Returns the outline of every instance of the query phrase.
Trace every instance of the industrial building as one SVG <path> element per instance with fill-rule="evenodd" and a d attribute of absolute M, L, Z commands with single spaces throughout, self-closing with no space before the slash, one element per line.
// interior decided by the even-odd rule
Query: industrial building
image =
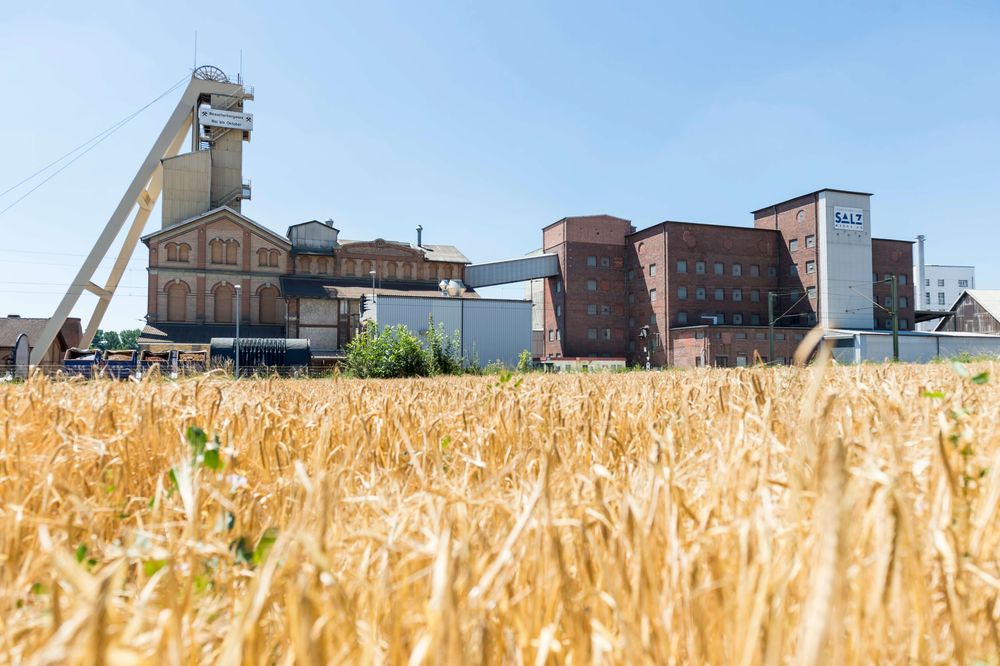
<path fill-rule="evenodd" d="M 948 316 L 940 320 L 935 330 L 1000 336 L 1000 290 L 987 290 L 969 289 L 962 292 L 948 311 Z"/>
<path fill-rule="evenodd" d="M 823 189 L 753 211 L 753 228 L 668 221 L 637 231 L 630 221 L 607 215 L 563 218 L 543 229 L 543 251 L 558 256 L 560 275 L 547 278 L 544 293 L 544 357 L 626 358 L 631 365 L 648 362 L 652 366 L 746 365 L 757 359 L 783 362 L 789 359 L 805 328 L 820 324 L 826 328 L 891 329 L 894 308 L 900 330 L 911 330 L 915 317 L 912 299 L 912 242 L 872 238 L 870 193 Z M 776 323 L 772 341 L 768 323 Z M 892 301 L 893 280 L 899 293 Z"/>
<path fill-rule="evenodd" d="M 14 363 L 15 346 L 22 335 L 26 337 L 29 353 L 34 350 L 49 319 L 22 317 L 18 315 L 9 315 L 0 319 L 0 372 L 5 372 L 11 368 Z M 39 356 L 41 365 L 58 365 L 62 360 L 66 350 L 79 345 L 82 335 L 81 319 L 71 316 L 63 322 L 55 339 Z"/>

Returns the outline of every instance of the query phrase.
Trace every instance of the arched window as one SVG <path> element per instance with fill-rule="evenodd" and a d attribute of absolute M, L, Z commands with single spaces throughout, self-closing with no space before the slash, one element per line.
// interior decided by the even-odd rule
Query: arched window
<path fill-rule="evenodd" d="M 354 259 L 346 259 L 343 264 L 343 276 L 354 276 L 356 268 Z"/>
<path fill-rule="evenodd" d="M 177 261 L 178 257 L 178 247 L 176 243 L 167 243 L 165 247 L 167 252 L 167 261 Z"/>
<path fill-rule="evenodd" d="M 326 257 L 318 257 L 317 260 L 317 272 L 322 275 L 328 274 L 327 265 L 328 267 L 328 262 Z"/>
<path fill-rule="evenodd" d="M 214 264 L 222 264 L 224 261 L 224 242 L 220 239 L 214 239 L 209 243 L 210 249 L 210 261 Z"/>
<path fill-rule="evenodd" d="M 361 263 L 361 276 L 363 277 L 368 276 L 372 268 L 371 262 L 367 260 L 363 260 Z"/>
<path fill-rule="evenodd" d="M 180 322 L 186 320 L 187 312 L 187 297 L 189 289 L 185 282 L 175 282 L 167 286 L 167 320 L 173 322 Z"/>
<path fill-rule="evenodd" d="M 402 266 L 402 273 L 401 277 L 404 279 L 408 279 L 412 278 L 412 271 L 411 264 L 405 262 Z"/>
<path fill-rule="evenodd" d="M 269 266 L 269 254 L 267 248 L 260 248 L 257 250 L 258 266 Z"/>
<path fill-rule="evenodd" d="M 280 323 L 280 314 L 278 306 L 278 289 L 271 285 L 262 287 L 259 291 L 259 322 L 262 324 L 276 324 Z"/>
<path fill-rule="evenodd" d="M 299 256 L 297 260 L 297 272 L 299 273 L 306 274 L 310 273 L 310 257 L 306 256 Z"/>
<path fill-rule="evenodd" d="M 178 247 L 178 261 L 183 262 L 190 262 L 190 254 L 191 246 L 186 243 L 181 243 Z"/>
<path fill-rule="evenodd" d="M 386 277 L 393 278 L 397 277 L 397 266 L 395 262 L 387 262 L 386 271 Z"/>
<path fill-rule="evenodd" d="M 238 263 L 239 242 L 235 240 L 230 240 L 226 242 L 226 257 L 225 264 L 234 265 Z"/>
<path fill-rule="evenodd" d="M 272 267 L 279 267 L 279 251 L 275 249 L 269 250 L 269 265 Z"/>
<path fill-rule="evenodd" d="M 217 323 L 234 323 L 233 315 L 235 291 L 233 287 L 225 283 L 219 283 L 214 290 L 214 321 Z"/>

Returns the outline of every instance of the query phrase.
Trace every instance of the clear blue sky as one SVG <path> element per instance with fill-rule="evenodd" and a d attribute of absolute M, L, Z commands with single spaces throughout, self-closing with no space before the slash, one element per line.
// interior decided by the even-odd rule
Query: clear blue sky
<path fill-rule="evenodd" d="M 191 70 L 196 31 L 199 61 L 236 75 L 242 48 L 245 80 L 256 87 L 255 132 L 246 150 L 245 174 L 253 179 L 253 199 L 243 211 L 277 232 L 306 219 L 333 217 L 345 237 L 411 240 L 422 223 L 426 242 L 457 244 L 474 262 L 520 255 L 540 246 L 540 228 L 562 216 L 605 212 L 630 219 L 640 228 L 667 218 L 749 226 L 753 209 L 823 187 L 871 190 L 875 236 L 909 238 L 926 233 L 928 263 L 975 264 L 979 287 L 1000 289 L 998 189 L 1000 185 L 1000 3 L 867 3 L 647 3 L 259 3 L 218 1 L 187 3 L 46 3 L 45 9 L 9 2 L 0 21 L 3 158 L 0 162 L 0 191 L 151 100 Z M 49 317 L 177 100 L 179 91 L 151 108 L 0 218 L 0 312 Z M 105 321 L 106 329 L 138 326 L 145 311 L 146 257 L 141 246 Z M 0 210 L 25 190 L 0 197 Z M 158 209 L 147 229 L 159 226 Z"/>

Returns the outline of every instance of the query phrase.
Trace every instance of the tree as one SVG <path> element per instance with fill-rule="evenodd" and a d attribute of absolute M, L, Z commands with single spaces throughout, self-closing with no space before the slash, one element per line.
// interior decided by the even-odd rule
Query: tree
<path fill-rule="evenodd" d="M 141 333 L 140 329 L 128 329 L 120 332 L 98 329 L 95 335 L 92 345 L 97 348 L 103 351 L 109 350 L 134 349 L 138 349 L 138 339 Z"/>

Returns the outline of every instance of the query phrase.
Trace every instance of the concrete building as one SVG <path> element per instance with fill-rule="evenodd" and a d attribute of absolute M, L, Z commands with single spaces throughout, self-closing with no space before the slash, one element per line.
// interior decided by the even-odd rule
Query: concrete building
<path fill-rule="evenodd" d="M 966 290 L 976 290 L 975 267 L 971 266 L 964 266 L 925 264 L 923 268 L 924 272 L 923 283 L 917 290 L 920 294 L 920 309 L 925 311 L 946 313 L 952 310 L 955 303 Z M 941 324 L 940 320 L 932 320 L 918 325 L 918 330 L 934 330 Z"/>
<path fill-rule="evenodd" d="M 950 316 L 939 321 L 935 330 L 1000 336 L 1000 290 L 988 290 L 968 289 L 961 293 L 949 310 Z"/>
<path fill-rule="evenodd" d="M 828 328 L 892 329 L 891 277 L 896 278 L 900 329 L 911 330 L 914 319 L 912 297 L 912 243 L 871 237 L 870 193 L 823 189 L 753 211 L 753 228 L 668 221 L 637 231 L 628 220 L 607 215 L 565 218 L 543 229 L 543 251 L 558 256 L 562 275 L 545 279 L 544 357 L 624 357 L 634 364 L 649 361 L 651 365 L 741 365 L 770 355 L 769 304 L 775 320 L 774 360 L 787 360 L 806 327 L 819 323 Z"/>
<path fill-rule="evenodd" d="M 9 315 L 0 319 L 0 371 L 7 371 L 12 364 L 15 345 L 19 336 L 23 334 L 28 338 L 29 350 L 33 350 L 45 326 L 50 320 L 43 318 L 29 318 L 16 315 Z M 67 349 L 78 346 L 83 333 L 80 318 L 72 317 L 66 319 L 54 341 L 40 358 L 39 365 L 46 366 L 60 365 Z"/>

